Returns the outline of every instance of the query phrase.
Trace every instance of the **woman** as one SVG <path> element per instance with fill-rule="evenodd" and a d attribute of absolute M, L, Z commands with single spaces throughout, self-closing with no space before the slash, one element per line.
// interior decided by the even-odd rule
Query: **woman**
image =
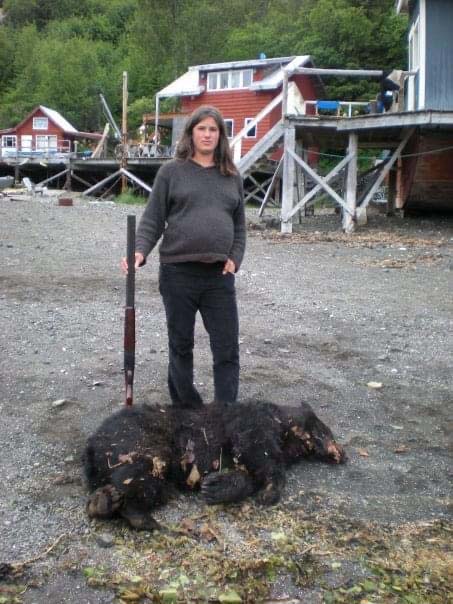
<path fill-rule="evenodd" d="M 136 239 L 136 267 L 144 266 L 148 255 L 163 235 L 159 250 L 160 260 L 159 287 L 166 313 L 169 345 L 168 387 L 173 404 L 181 407 L 194 408 L 202 406 L 202 399 L 193 383 L 193 353 L 195 317 L 199 310 L 210 339 L 213 363 L 215 402 L 230 404 L 237 400 L 239 379 L 238 315 L 235 290 L 235 277 L 244 256 L 246 233 L 242 181 L 232 160 L 224 122 L 218 110 L 210 106 L 202 106 L 189 117 L 176 151 L 176 158 L 161 167 L 156 177 L 151 195 L 138 227 Z M 123 269 L 127 271 L 127 260 L 122 260 Z"/>

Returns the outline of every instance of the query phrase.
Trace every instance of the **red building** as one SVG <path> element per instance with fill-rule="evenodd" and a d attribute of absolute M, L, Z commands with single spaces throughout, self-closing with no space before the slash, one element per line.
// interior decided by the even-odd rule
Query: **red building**
<path fill-rule="evenodd" d="M 284 68 L 312 67 L 312 61 L 309 55 L 219 63 L 193 66 L 184 74 L 156 94 L 156 113 L 143 116 L 146 124 L 172 126 L 172 144 L 174 145 L 180 136 L 186 116 L 199 106 L 207 104 L 216 106 L 225 118 L 229 137 L 235 150 L 236 160 L 245 154 L 282 119 L 281 97 L 284 77 Z M 319 76 L 305 75 L 293 75 L 289 78 L 288 97 L 288 105 L 289 113 L 309 114 L 314 112 L 313 104 L 305 106 L 305 101 L 322 98 L 323 89 Z M 180 99 L 180 114 L 162 115 L 159 110 L 160 99 L 173 97 Z"/>
<path fill-rule="evenodd" d="M 15 127 L 6 129 L 0 130 L 0 157 L 19 157 L 64 155 L 76 151 L 77 141 L 86 140 L 97 140 L 101 138 L 100 134 L 77 131 L 61 114 L 54 110 L 41 105 L 33 110 L 30 114 Z"/>

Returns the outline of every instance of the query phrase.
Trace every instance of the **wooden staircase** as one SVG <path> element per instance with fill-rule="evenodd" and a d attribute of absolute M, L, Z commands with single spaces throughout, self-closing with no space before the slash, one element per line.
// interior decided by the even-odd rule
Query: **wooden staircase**
<path fill-rule="evenodd" d="M 247 152 L 240 160 L 235 163 L 241 175 L 244 176 L 263 155 L 271 153 L 279 146 L 280 140 L 283 136 L 284 130 L 283 122 L 279 121 L 254 145 L 254 147 Z"/>

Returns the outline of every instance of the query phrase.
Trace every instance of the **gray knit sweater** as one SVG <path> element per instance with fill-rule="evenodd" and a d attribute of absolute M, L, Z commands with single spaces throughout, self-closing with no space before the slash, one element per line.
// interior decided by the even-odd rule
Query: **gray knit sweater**
<path fill-rule="evenodd" d="M 238 270 L 244 256 L 246 233 L 242 181 L 239 175 L 223 176 L 216 167 L 205 168 L 190 160 L 172 160 L 161 167 L 156 177 L 150 198 L 140 221 L 136 238 L 136 251 L 147 257 L 163 234 L 162 242 L 159 249 L 161 263 L 200 262 L 212 263 L 232 259 Z"/>

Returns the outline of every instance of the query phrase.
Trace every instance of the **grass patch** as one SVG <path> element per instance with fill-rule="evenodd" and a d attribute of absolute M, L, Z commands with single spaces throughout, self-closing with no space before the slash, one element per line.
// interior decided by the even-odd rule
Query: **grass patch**
<path fill-rule="evenodd" d="M 145 204 L 147 201 L 147 197 L 137 193 L 133 189 L 129 189 L 115 197 L 115 203 L 129 205 Z"/>

